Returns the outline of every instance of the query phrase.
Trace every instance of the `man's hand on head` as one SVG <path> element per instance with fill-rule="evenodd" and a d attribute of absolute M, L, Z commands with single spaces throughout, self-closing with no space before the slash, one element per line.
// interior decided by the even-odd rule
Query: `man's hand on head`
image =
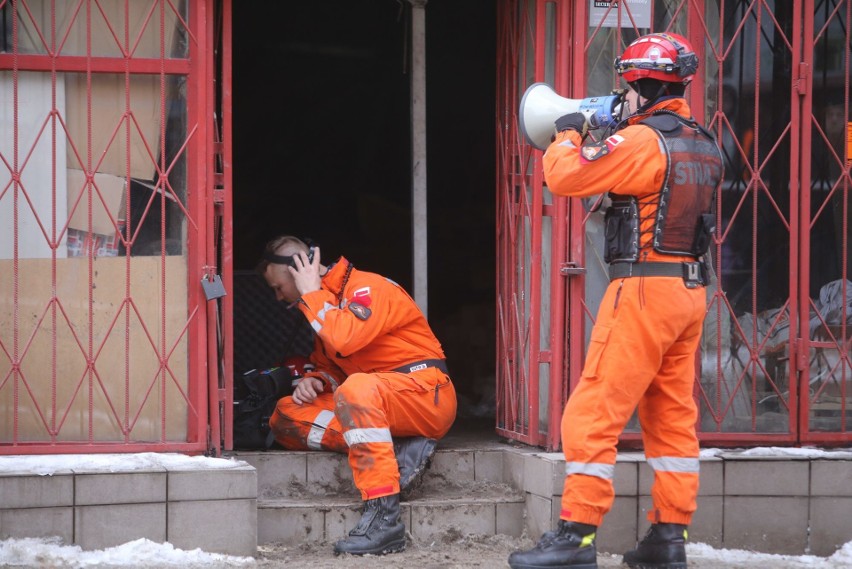
<path fill-rule="evenodd" d="M 310 262 L 306 253 L 299 252 L 293 255 L 293 259 L 295 267 L 287 267 L 293 277 L 295 286 L 301 295 L 321 289 L 320 260 L 320 252 L 318 247 L 314 247 L 314 251 L 313 258 Z"/>

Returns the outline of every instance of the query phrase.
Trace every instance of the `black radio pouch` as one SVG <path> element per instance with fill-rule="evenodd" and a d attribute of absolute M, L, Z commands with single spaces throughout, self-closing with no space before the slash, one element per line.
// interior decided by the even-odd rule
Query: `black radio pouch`
<path fill-rule="evenodd" d="M 274 443 L 274 437 L 269 426 L 269 420 L 275 410 L 278 400 L 287 395 L 291 395 L 293 390 L 290 370 L 285 367 L 274 367 L 262 371 L 252 370 L 237 377 L 234 386 L 233 438 L 235 450 L 265 450 L 271 448 Z"/>
<path fill-rule="evenodd" d="M 604 219 L 605 227 L 605 244 L 604 259 L 607 263 L 622 262 L 634 262 L 638 260 L 639 250 L 639 231 L 638 208 L 636 200 L 632 198 L 613 199 L 612 203 L 606 211 Z"/>

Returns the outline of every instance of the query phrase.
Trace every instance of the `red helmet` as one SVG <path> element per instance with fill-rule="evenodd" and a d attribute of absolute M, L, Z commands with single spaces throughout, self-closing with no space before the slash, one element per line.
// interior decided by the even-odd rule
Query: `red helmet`
<path fill-rule="evenodd" d="M 680 35 L 671 33 L 654 33 L 640 37 L 632 42 L 625 50 L 621 57 L 616 58 L 614 65 L 615 69 L 629 84 L 643 78 L 650 78 L 669 83 L 680 83 L 686 85 L 691 81 L 698 67 L 698 59 L 687 39 Z"/>

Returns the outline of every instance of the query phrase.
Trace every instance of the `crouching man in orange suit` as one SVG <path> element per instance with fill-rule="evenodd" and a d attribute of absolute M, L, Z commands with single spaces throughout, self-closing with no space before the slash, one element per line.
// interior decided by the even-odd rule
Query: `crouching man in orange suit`
<path fill-rule="evenodd" d="M 325 450 L 347 453 L 354 481 L 364 503 L 361 520 L 345 539 L 334 543 L 335 554 L 376 555 L 402 551 L 405 547 L 405 528 L 400 518 L 400 493 L 412 490 L 431 461 L 438 440 L 445 436 L 456 418 L 457 398 L 447 370 L 443 350 L 420 309 L 404 289 L 386 277 L 356 269 L 344 256 L 328 266 L 321 265 L 319 249 L 291 236 L 282 236 L 268 242 L 258 269 L 278 298 L 299 308 L 315 332 L 315 347 L 310 360 L 317 366 L 296 385 L 293 395 L 281 398 L 269 423 L 277 443 L 290 450 Z"/>

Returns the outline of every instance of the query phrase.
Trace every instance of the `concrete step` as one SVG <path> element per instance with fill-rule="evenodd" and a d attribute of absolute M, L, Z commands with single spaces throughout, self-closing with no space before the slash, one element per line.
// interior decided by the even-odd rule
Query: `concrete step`
<path fill-rule="evenodd" d="M 338 453 L 311 451 L 271 451 L 267 452 L 236 452 L 233 456 L 254 466 L 258 475 L 258 545 L 274 543 L 294 545 L 306 542 L 331 542 L 345 537 L 360 519 L 362 503 L 353 482 L 346 456 Z M 421 485 L 402 506 L 402 518 L 413 539 L 426 541 L 450 534 L 504 535 L 520 536 L 524 529 L 525 493 L 504 482 L 503 450 L 497 446 L 477 444 L 475 448 L 457 444 L 447 448 L 439 447 Z"/>
<path fill-rule="evenodd" d="M 401 503 L 402 521 L 415 540 L 422 541 L 436 540 L 446 535 L 491 535 L 500 534 L 520 536 L 523 531 L 524 498 L 521 494 L 498 491 L 481 492 L 479 496 L 432 497 L 428 496 Z M 296 545 L 307 542 L 331 542 L 344 538 L 361 517 L 361 501 L 336 497 L 313 497 L 306 500 L 282 499 L 258 500 L 258 545 L 274 543 Z"/>

